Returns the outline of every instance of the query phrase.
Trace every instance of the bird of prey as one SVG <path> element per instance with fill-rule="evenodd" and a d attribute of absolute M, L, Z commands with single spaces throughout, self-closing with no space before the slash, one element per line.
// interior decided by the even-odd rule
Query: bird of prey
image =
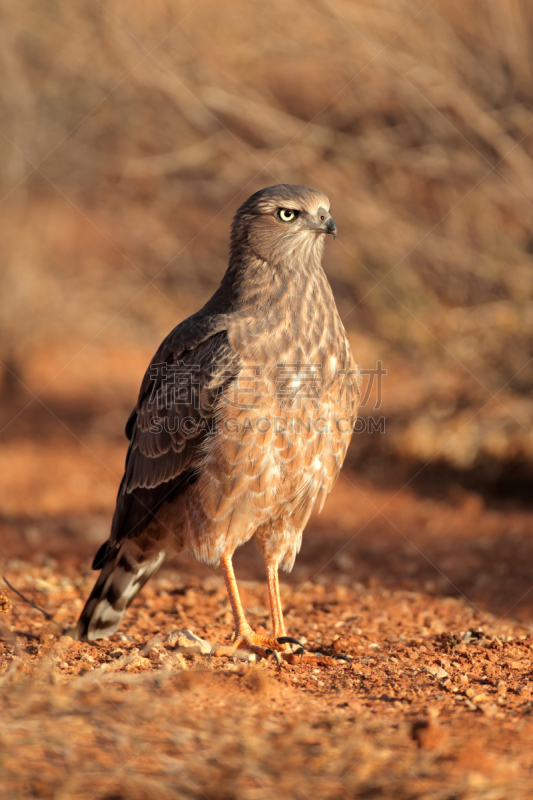
<path fill-rule="evenodd" d="M 302 533 L 314 506 L 321 508 L 341 469 L 357 415 L 358 373 L 321 259 L 326 235 L 337 233 L 328 198 L 321 192 L 300 186 L 283 184 L 265 188 L 252 195 L 236 212 L 232 225 L 229 265 L 218 289 L 204 307 L 178 325 L 160 345 L 144 377 L 136 405 L 125 427 L 129 445 L 109 540 L 97 551 L 92 568 L 102 570 L 74 630 L 77 638 L 87 642 L 115 633 L 127 607 L 167 554 L 185 548 L 203 563 L 222 566 L 235 621 L 234 647 L 244 647 L 264 657 L 270 653 L 289 659 L 290 642 L 283 619 L 277 568 L 291 569 L 301 544 Z M 265 561 L 274 635 L 256 635 L 245 617 L 231 560 L 236 548 L 255 536 Z"/>

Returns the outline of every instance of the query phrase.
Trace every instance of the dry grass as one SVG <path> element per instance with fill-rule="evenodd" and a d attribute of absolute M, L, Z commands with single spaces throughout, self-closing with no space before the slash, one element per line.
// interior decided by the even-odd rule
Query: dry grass
<path fill-rule="evenodd" d="M 56 798 L 60 800 L 145 800 L 185 797 L 215 800 L 289 798 L 396 798 L 400 800 L 425 800 L 455 797 L 464 800 L 516 800 L 530 796 L 531 782 L 505 757 L 484 776 L 490 760 L 469 743 L 467 734 L 454 743 L 453 753 L 439 740 L 429 753 L 411 741 L 411 725 L 366 719 L 360 723 L 336 708 L 317 712 L 308 701 L 308 715 L 284 713 L 283 700 L 287 697 L 272 678 L 257 669 L 252 675 L 242 672 L 224 677 L 192 671 L 188 680 L 170 674 L 141 676 L 132 684 L 118 674 L 116 683 L 83 678 L 68 686 L 53 685 L 53 672 L 42 676 L 38 694 L 32 681 L 30 696 L 27 681 L 12 675 L 2 681 L 10 699 L 3 702 L 0 736 L 3 752 L 3 790 L 11 797 Z M 437 724 L 432 732 L 437 741 L 442 735 Z"/>

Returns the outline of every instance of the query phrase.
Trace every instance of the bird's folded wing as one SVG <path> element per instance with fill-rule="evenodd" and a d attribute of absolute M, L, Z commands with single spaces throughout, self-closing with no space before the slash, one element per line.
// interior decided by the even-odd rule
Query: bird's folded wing
<path fill-rule="evenodd" d="M 201 445 L 216 426 L 216 409 L 222 395 L 238 374 L 239 358 L 229 343 L 223 317 L 218 320 L 218 326 L 208 319 L 203 327 L 191 317 L 173 331 L 162 344 L 155 355 L 144 377 L 136 407 L 131 414 L 125 431 L 130 441 L 123 478 L 119 490 L 109 546 L 114 545 L 126 537 L 139 535 L 149 523 L 160 506 L 171 500 L 196 478 L 196 469 L 202 458 Z"/>

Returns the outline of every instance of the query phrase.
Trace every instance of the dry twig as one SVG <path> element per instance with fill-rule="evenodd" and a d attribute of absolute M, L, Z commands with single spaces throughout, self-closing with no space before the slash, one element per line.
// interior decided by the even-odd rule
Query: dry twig
<path fill-rule="evenodd" d="M 37 605 L 32 601 L 23 595 L 19 590 L 12 586 L 5 576 L 2 577 L 7 586 L 25 602 L 43 614 L 47 620 L 52 621 L 54 616 L 48 612 Z"/>

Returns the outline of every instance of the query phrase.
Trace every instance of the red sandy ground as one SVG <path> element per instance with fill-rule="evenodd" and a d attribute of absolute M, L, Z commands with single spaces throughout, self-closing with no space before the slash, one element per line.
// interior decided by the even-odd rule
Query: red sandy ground
<path fill-rule="evenodd" d="M 533 512 L 512 505 L 488 507 L 480 496 L 455 487 L 437 495 L 415 493 L 410 486 L 383 487 L 347 470 L 320 515 L 311 519 L 294 572 L 282 578 L 282 594 L 289 633 L 305 638 L 307 649 L 350 654 L 354 661 L 330 667 L 264 661 L 255 664 L 205 656 L 179 656 L 161 642 L 170 631 L 186 627 L 212 643 L 229 643 L 232 630 L 231 613 L 219 571 L 206 568 L 183 555 L 173 560 L 148 584 L 129 610 L 119 633 L 95 645 L 79 644 L 61 633 L 75 620 L 92 585 L 90 558 L 107 531 L 116 483 L 106 465 L 119 472 L 125 448 L 92 441 L 91 450 L 102 457 L 103 467 L 79 447 L 57 440 L 52 461 L 46 443 L 27 444 L 27 454 L 7 444 L 0 459 L 11 472 L 0 531 L 4 555 L 3 572 L 11 583 L 54 617 L 50 622 L 5 587 L 0 607 L 0 667 L 2 690 L 0 725 L 0 781 L 6 797 L 71 798 L 273 798 L 481 798 L 491 800 L 533 797 L 532 640 L 530 629 L 533 596 L 531 527 Z M 245 606 L 256 630 L 269 629 L 268 604 L 261 557 L 251 544 L 237 554 L 235 565 Z"/>

